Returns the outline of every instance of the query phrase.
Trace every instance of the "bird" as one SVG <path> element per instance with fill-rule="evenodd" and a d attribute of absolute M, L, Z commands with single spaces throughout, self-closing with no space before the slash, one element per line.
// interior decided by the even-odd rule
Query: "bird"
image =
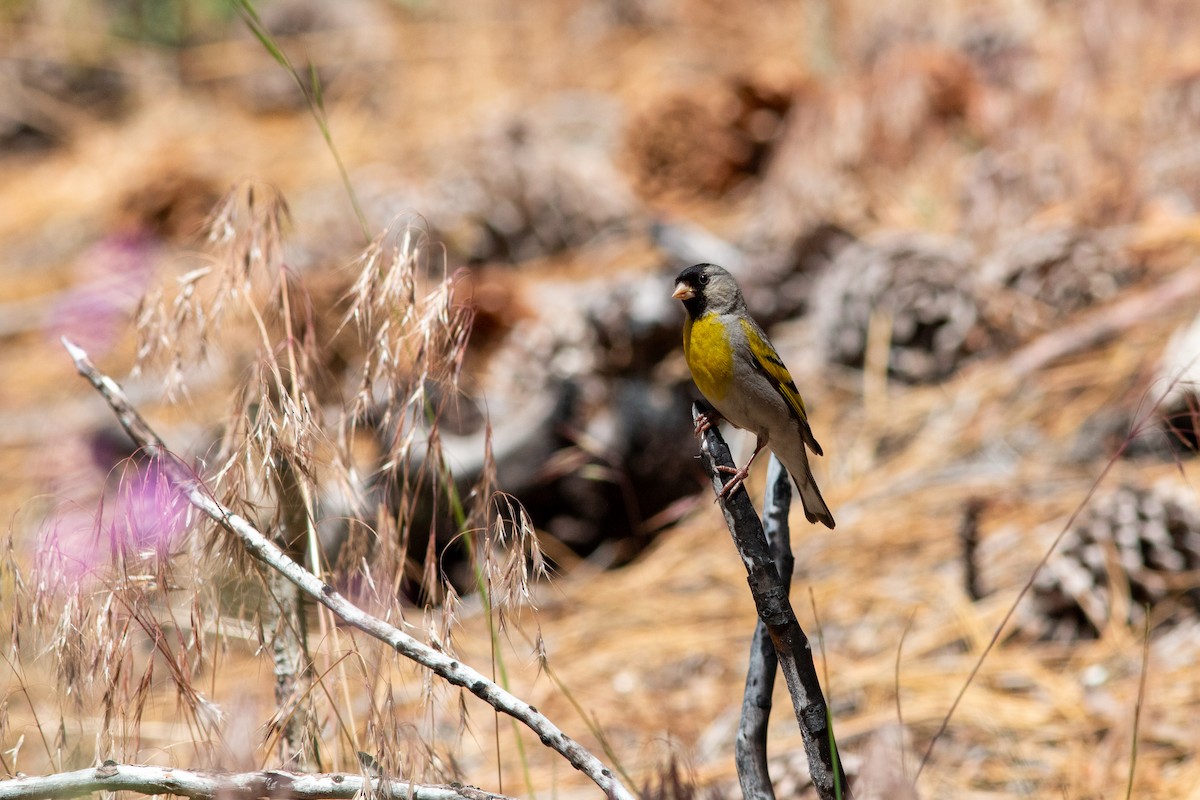
<path fill-rule="evenodd" d="M 683 349 L 695 385 L 717 414 L 736 427 L 756 434 L 756 448 L 743 468 L 717 467 L 732 476 L 718 494 L 723 498 L 743 483 L 755 458 L 767 445 L 788 471 L 799 492 L 807 520 L 833 529 L 836 523 L 812 475 L 807 450 L 820 457 L 824 452 L 813 435 L 803 400 L 790 373 L 762 328 L 752 319 L 739 286 L 729 272 L 716 264 L 700 263 L 683 270 L 676 279 L 672 297 L 681 300 L 687 315 L 683 329 Z M 697 435 L 711 427 L 717 421 L 705 414 L 697 422 Z"/>

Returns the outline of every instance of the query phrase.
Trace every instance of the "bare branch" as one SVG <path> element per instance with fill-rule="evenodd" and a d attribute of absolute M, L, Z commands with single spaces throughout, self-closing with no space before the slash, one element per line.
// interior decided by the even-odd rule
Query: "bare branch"
<path fill-rule="evenodd" d="M 406 781 L 375 778 L 365 779 L 362 775 L 341 773 L 307 774 L 271 770 L 246 773 L 225 773 L 184 770 L 165 767 L 117 764 L 108 760 L 98 767 L 51 775 L 0 780 L 0 800 L 42 800 L 46 798 L 74 798 L 98 792 L 128 791 L 146 795 L 166 794 L 205 800 L 247 800 L 251 798 L 286 797 L 302 800 L 330 800 L 355 797 L 362 791 L 364 796 L 402 800 L 510 800 L 504 796 L 465 786 L 436 786 L 412 784 Z"/>
<path fill-rule="evenodd" d="M 536 709 L 471 668 L 408 635 L 394 626 L 364 611 L 341 595 L 332 587 L 291 559 L 248 521 L 219 503 L 205 485 L 183 461 L 166 449 L 163 442 L 128 401 L 119 385 L 96 368 L 85 351 L 64 337 L 62 341 L 74 361 L 76 368 L 103 396 L 135 443 L 161 458 L 164 471 L 170 481 L 177 486 L 190 503 L 239 539 L 250 555 L 283 575 L 303 592 L 328 608 L 344 622 L 387 644 L 400 654 L 430 669 L 449 683 L 466 689 L 496 709 L 519 720 L 536 733 L 543 744 L 557 752 L 590 778 L 613 800 L 633 800 L 633 795 L 599 759 L 564 733 Z"/>
<path fill-rule="evenodd" d="M 775 795 L 767 764 L 767 737 L 778 659 L 765 623 L 759 618 L 752 641 L 739 728 L 735 742 L 736 764 L 743 796 L 749 800 L 775 800 Z M 764 531 L 783 586 L 789 589 L 794 566 L 788 521 L 792 492 L 790 477 L 773 453 L 769 462 L 764 505 Z"/>
<path fill-rule="evenodd" d="M 808 638 L 799 625 L 769 548 L 762 525 L 743 485 L 724 498 L 718 496 L 727 478 L 717 470 L 718 464 L 732 469 L 734 465 L 728 446 L 714 425 L 703 433 L 701 439 L 702 460 L 711 480 L 734 541 L 748 573 L 748 581 L 760 618 L 764 623 L 772 641 L 791 697 L 808 759 L 811 777 L 821 800 L 849 798 L 851 794 L 838 756 L 829 721 L 829 714 L 816 671 Z M 701 414 L 701 404 L 693 404 L 693 419 L 698 420 Z"/>

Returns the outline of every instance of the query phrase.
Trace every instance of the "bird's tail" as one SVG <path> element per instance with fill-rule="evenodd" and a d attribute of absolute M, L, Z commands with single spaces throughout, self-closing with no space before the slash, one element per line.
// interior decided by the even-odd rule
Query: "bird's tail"
<path fill-rule="evenodd" d="M 830 529 L 835 529 L 835 521 L 819 490 L 818 486 L 810 473 L 806 476 L 807 480 L 801 484 L 798 480 L 796 484 L 799 491 L 806 517 L 810 523 L 820 522 Z"/>
<path fill-rule="evenodd" d="M 791 475 L 800 495 L 806 517 L 810 523 L 820 522 L 830 529 L 835 529 L 835 521 L 819 490 L 811 471 L 803 442 L 797 442 L 798 448 L 780 448 L 791 452 L 774 452 Z"/>

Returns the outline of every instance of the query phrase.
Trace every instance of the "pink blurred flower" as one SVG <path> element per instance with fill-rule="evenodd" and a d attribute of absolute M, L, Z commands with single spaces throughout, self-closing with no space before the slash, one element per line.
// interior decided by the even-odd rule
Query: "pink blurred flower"
<path fill-rule="evenodd" d="M 51 307 L 46 327 L 54 341 L 64 334 L 95 355 L 102 355 L 112 347 L 122 334 L 144 292 L 155 267 L 158 244 L 154 237 L 143 234 L 113 234 L 98 242 L 81 255 L 75 265 L 73 285 Z"/>
<path fill-rule="evenodd" d="M 182 494 L 166 477 L 157 458 L 139 463 L 129 462 L 115 489 L 93 514 L 75 505 L 66 505 L 52 516 L 40 539 L 38 559 L 43 572 L 49 572 L 73 584 L 96 576 L 112 565 L 118 555 L 127 563 L 153 557 L 168 558 L 181 541 L 189 520 L 189 504 Z"/>

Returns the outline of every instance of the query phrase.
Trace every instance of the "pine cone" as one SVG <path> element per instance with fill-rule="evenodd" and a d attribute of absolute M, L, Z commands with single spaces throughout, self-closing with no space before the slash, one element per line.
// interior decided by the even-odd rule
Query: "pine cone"
<path fill-rule="evenodd" d="M 927 383 L 944 379 L 985 343 L 978 325 L 978 310 L 970 281 L 973 253 L 964 242 L 923 235 L 900 234 L 854 243 L 842 249 L 813 289 L 814 325 L 827 362 L 862 368 L 872 316 L 886 313 L 891 323 L 888 369 L 891 376 L 910 383 Z"/>
<path fill-rule="evenodd" d="M 1035 49 L 1017 30 L 1005 26 L 997 20 L 976 19 L 970 22 L 959 41 L 959 48 L 970 61 L 981 81 L 986 84 L 1006 89 L 1028 89 L 1032 81 L 1032 63 L 1036 57 Z"/>
<path fill-rule="evenodd" d="M 664 98 L 635 118 L 629 127 L 626 142 L 626 159 L 640 195 L 650 198 L 701 196 L 719 197 L 762 170 L 783 129 L 785 117 L 793 102 L 794 87 L 789 81 L 763 75 L 731 79 L 720 86 L 699 91 L 680 92 Z"/>
<path fill-rule="evenodd" d="M 1040 232 L 1020 231 L 1010 236 L 983 262 L 980 272 L 980 298 L 991 325 L 1019 341 L 1054 327 L 1064 315 L 1110 299 L 1136 276 L 1136 269 L 1120 252 L 1112 235 L 1071 228 L 1058 228 Z"/>
<path fill-rule="evenodd" d="M 1200 610 L 1200 583 L 1193 572 L 1200 569 L 1200 510 L 1190 495 L 1168 486 L 1144 488 L 1126 485 L 1094 499 L 1065 538 L 1059 550 L 1036 577 L 1022 627 L 1044 639 L 1096 638 L 1109 621 L 1116 604 L 1110 579 L 1116 577 L 1119 596 L 1127 597 L 1128 613 L 1126 621 L 1131 625 L 1142 625 L 1147 605 L 1152 607 L 1178 596 L 1193 613 Z"/>
<path fill-rule="evenodd" d="M 1052 142 L 1029 142 L 1005 149 L 990 147 L 982 149 L 971 159 L 961 184 L 959 202 L 962 232 L 976 241 L 993 239 L 999 232 L 1016 229 L 1024 225 L 1039 212 L 1051 206 L 1066 202 L 1078 189 L 1078 182 L 1070 170 L 1070 159 L 1060 144 Z"/>
<path fill-rule="evenodd" d="M 447 160 L 458 165 L 435 182 L 422 207 L 437 235 L 471 262 L 503 261 L 518 262 L 576 247 L 627 224 L 634 211 L 634 200 L 610 156 L 610 132 L 602 121 L 612 117 L 612 110 L 599 98 L 565 97 L 494 124 L 470 144 L 467 156 Z"/>

